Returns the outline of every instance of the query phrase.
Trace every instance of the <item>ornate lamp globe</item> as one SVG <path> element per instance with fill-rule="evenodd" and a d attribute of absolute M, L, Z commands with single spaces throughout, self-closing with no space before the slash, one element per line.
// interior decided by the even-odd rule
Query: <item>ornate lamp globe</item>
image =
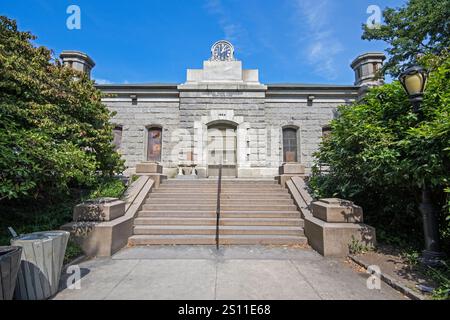
<path fill-rule="evenodd" d="M 414 66 L 407 69 L 400 75 L 399 79 L 410 99 L 415 108 L 418 108 L 423 99 L 423 96 L 427 81 L 428 76 L 427 75 L 427 70 L 419 66 Z"/>

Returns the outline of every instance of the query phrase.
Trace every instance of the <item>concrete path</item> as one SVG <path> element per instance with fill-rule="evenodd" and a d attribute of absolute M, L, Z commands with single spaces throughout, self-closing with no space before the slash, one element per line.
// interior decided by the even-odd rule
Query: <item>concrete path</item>
<path fill-rule="evenodd" d="M 158 246 L 129 248 L 122 250 L 111 259 L 94 259 L 80 264 L 82 276 L 80 290 L 71 290 L 64 288 L 67 276 L 63 276 L 61 291 L 54 299 L 156 299 L 206 300 L 221 299 L 245 300 L 286 299 L 292 300 L 304 299 L 406 299 L 401 294 L 382 283 L 381 290 L 369 290 L 366 286 L 367 274 L 354 271 L 343 259 L 327 259 L 308 249 L 282 247 L 240 246 L 222 247 L 218 253 L 213 246 Z"/>

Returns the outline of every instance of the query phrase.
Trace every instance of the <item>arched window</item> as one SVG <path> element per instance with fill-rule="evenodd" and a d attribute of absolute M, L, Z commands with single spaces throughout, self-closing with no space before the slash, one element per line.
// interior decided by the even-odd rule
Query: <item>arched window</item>
<path fill-rule="evenodd" d="M 123 129 L 122 126 L 118 125 L 116 125 L 113 130 L 113 145 L 115 146 L 114 150 L 116 151 L 120 149 L 121 148 L 122 136 Z"/>
<path fill-rule="evenodd" d="M 283 129 L 283 161 L 287 163 L 290 162 L 298 162 L 298 149 L 297 134 L 297 130 L 298 129 L 289 127 Z"/>
<path fill-rule="evenodd" d="M 154 162 L 160 162 L 161 160 L 162 138 L 162 128 L 160 127 L 150 127 L 148 128 L 147 129 L 147 161 Z"/>

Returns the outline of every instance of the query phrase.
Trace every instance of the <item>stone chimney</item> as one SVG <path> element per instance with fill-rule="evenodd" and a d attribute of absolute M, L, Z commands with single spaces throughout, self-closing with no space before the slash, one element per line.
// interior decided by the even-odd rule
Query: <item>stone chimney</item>
<path fill-rule="evenodd" d="M 365 93 L 370 87 L 377 86 L 384 84 L 384 78 L 379 78 L 378 71 L 382 68 L 384 60 L 387 59 L 383 52 L 369 52 L 371 53 L 366 53 L 359 56 L 352 62 L 351 66 L 355 73 L 355 85 L 361 87 L 361 93 Z"/>
<path fill-rule="evenodd" d="M 60 58 L 62 59 L 64 66 L 67 66 L 75 70 L 86 73 L 90 78 L 91 70 L 95 67 L 95 62 L 86 54 L 82 52 L 76 51 L 64 51 L 60 54 Z"/>

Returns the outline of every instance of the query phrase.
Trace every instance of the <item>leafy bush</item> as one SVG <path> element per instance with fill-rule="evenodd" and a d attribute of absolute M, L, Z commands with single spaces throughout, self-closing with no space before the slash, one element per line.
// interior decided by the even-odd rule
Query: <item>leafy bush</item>
<path fill-rule="evenodd" d="M 120 198 L 123 194 L 126 188 L 125 184 L 121 180 L 114 178 L 108 178 L 100 181 L 94 190 L 91 191 L 88 198 L 90 199 L 97 198 L 105 197 Z"/>
<path fill-rule="evenodd" d="M 88 199 L 103 197 L 109 197 L 120 198 L 124 192 L 126 188 L 125 184 L 120 180 L 115 178 L 101 179 L 90 189 L 82 190 L 72 189 L 69 194 L 56 194 L 49 198 L 34 200 L 16 200 L 18 199 L 7 200 L 0 203 L 0 241 L 0 245 L 8 245 L 10 237 L 7 228 L 9 226 L 13 227 L 17 233 L 21 234 L 39 231 L 59 229 L 65 223 L 72 221 L 73 207 L 77 204 Z"/>
<path fill-rule="evenodd" d="M 445 263 L 445 268 L 429 268 L 428 275 L 433 278 L 436 283 L 439 283 L 439 287 L 433 291 L 433 299 L 438 300 L 450 300 L 450 270 L 449 266 Z"/>
<path fill-rule="evenodd" d="M 366 221 L 378 228 L 379 238 L 395 244 L 414 244 L 422 248 L 423 236 L 421 216 L 417 209 L 420 198 L 421 187 L 426 183 L 432 187 L 433 200 L 440 210 L 441 234 L 446 251 L 450 249 L 450 236 L 448 220 L 450 215 L 448 203 L 450 194 L 444 191 L 449 187 L 450 173 L 450 61 L 448 56 L 441 65 L 435 66 L 433 57 L 423 57 L 423 63 L 433 68 L 423 103 L 424 117 L 423 121 L 419 122 L 417 115 L 412 112 L 412 107 L 401 85 L 397 82 L 372 89 L 363 100 L 350 106 L 339 107 L 339 117 L 332 122 L 332 134 L 323 141 L 316 155 L 317 161 L 310 182 L 310 186 L 316 196 L 323 197 L 337 196 L 353 200 L 364 207 Z M 318 169 L 324 164 L 330 167 L 326 174 Z"/>
<path fill-rule="evenodd" d="M 364 244 L 364 243 L 357 239 L 352 235 L 351 240 L 351 241 L 348 246 L 350 255 L 351 254 L 355 254 L 356 255 L 369 252 L 374 250 L 375 249 L 373 246 Z"/>
<path fill-rule="evenodd" d="M 69 195 L 56 195 L 48 199 L 34 200 L 15 200 L 3 201 L 0 205 L 0 245 L 9 245 L 9 241 L 11 237 L 6 227 L 11 226 L 19 234 L 23 234 L 33 232 L 58 229 L 64 224 L 72 220 L 72 211 L 74 206 L 79 203 L 82 196 L 79 192 L 74 191 Z"/>
<path fill-rule="evenodd" d="M 386 7 L 383 11 L 383 22 L 379 28 L 372 28 L 366 24 L 363 25 L 364 32 L 362 38 L 368 40 L 380 40 L 385 42 L 389 45 L 386 50 L 388 54 L 388 58 L 384 65 L 383 69 L 392 75 L 397 77 L 403 67 L 411 63 L 416 63 L 420 56 L 428 54 L 432 54 L 441 57 L 450 47 L 450 29 L 448 26 L 448 18 L 450 15 L 450 0 L 408 0 L 401 5 L 394 8 Z"/>
<path fill-rule="evenodd" d="M 64 259 L 64 264 L 68 264 L 69 263 L 75 259 L 81 256 L 82 256 L 83 252 L 81 248 L 74 240 L 70 238 L 68 242 Z"/>
<path fill-rule="evenodd" d="M 62 66 L 61 62 L 53 57 L 51 51 L 43 47 L 36 47 L 31 43 L 35 38 L 31 33 L 18 31 L 16 22 L 0 15 L 0 201 L 6 199 L 17 199 L 44 198 L 54 193 L 67 192 L 71 187 L 95 184 L 99 176 L 110 176 L 123 170 L 123 163 L 112 145 L 112 127 L 109 123 L 111 115 L 106 106 L 101 103 L 101 93 L 94 87 L 94 83 L 84 74 Z"/>
<path fill-rule="evenodd" d="M 123 170 L 123 162 L 112 144 L 112 126 L 109 122 L 112 115 L 101 101 L 101 93 L 95 88 L 94 83 L 84 74 L 62 66 L 61 62 L 54 58 L 51 51 L 43 47 L 35 47 L 32 42 L 35 38 L 31 33 L 18 31 L 16 22 L 0 15 L 0 245 L 8 245 L 10 237 L 6 227 L 11 226 L 20 234 L 38 231 L 59 229 L 62 225 L 72 220 L 72 211 L 74 206 L 88 197 L 120 197 L 124 190 L 124 183 L 112 177 Z M 67 249 L 66 260 L 81 254 L 80 248 L 70 242 Z"/>
<path fill-rule="evenodd" d="M 70 190 L 70 194 L 61 194 L 42 199 L 34 200 L 16 200 L 18 199 L 7 200 L 0 203 L 0 242 L 0 246 L 5 245 L 9 245 L 11 236 L 6 228 L 10 226 L 19 234 L 23 234 L 40 231 L 51 230 L 57 230 L 64 224 L 72 221 L 73 207 L 77 204 L 87 199 L 102 197 L 109 197 L 120 198 L 125 190 L 125 185 L 121 180 L 113 178 L 99 180 L 90 190 Z M 65 258 L 65 264 L 82 254 L 82 250 L 77 243 L 70 239 L 67 248 Z"/>

